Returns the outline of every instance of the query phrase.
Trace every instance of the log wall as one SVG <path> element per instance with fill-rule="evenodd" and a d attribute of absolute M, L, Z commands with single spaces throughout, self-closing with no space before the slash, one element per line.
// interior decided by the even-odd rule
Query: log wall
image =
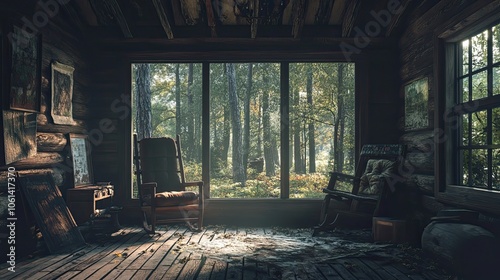
<path fill-rule="evenodd" d="M 408 154 L 405 169 L 408 180 L 407 184 L 420 190 L 423 195 L 422 200 L 423 209 L 431 215 L 447 206 L 435 200 L 438 186 L 434 185 L 434 177 L 437 172 L 434 161 L 435 155 L 435 143 L 442 135 L 435 135 L 434 119 L 435 113 L 435 100 L 437 95 L 435 83 L 435 77 L 440 76 L 436 67 L 437 36 L 442 32 L 462 23 L 468 23 L 466 19 L 483 7 L 496 1 L 451 0 L 449 1 L 421 1 L 411 12 L 405 20 L 402 35 L 399 41 L 400 57 L 400 69 L 399 74 L 402 84 L 400 94 L 404 99 L 404 86 L 412 81 L 426 77 L 429 82 L 429 93 L 428 108 L 429 126 L 418 130 L 409 131 L 404 129 L 404 102 L 402 102 L 400 128 L 402 134 L 400 142 L 408 145 Z M 444 162 L 437 165 L 444 166 Z"/>
<path fill-rule="evenodd" d="M 37 116 L 37 131 L 36 136 L 37 152 L 35 156 L 0 167 L 0 192 L 5 193 L 7 186 L 7 168 L 12 167 L 20 174 L 30 174 L 51 173 L 56 184 L 64 195 L 67 188 L 73 187 L 72 178 L 72 169 L 68 140 L 68 133 L 75 133 L 86 134 L 89 129 L 89 104 L 91 96 L 91 73 L 89 67 L 89 49 L 67 16 L 64 9 L 60 7 L 57 14 L 53 15 L 47 23 L 39 28 L 42 40 L 41 89 L 41 111 Z M 73 104 L 73 116 L 76 125 L 64 125 L 54 124 L 51 114 L 51 63 L 55 61 L 74 67 Z M 17 13 L 21 8 L 11 7 L 2 8 L 1 16 L 5 19 L 2 23 L 2 29 L 7 33 L 9 25 L 22 19 L 32 19 L 34 14 L 40 7 L 34 4 L 31 12 Z M 3 79 L 10 77 L 10 71 L 3 62 Z M 6 61 L 10 53 L 2 51 L 2 62 Z M 8 99 L 8 91 L 2 90 L 2 100 Z M 8 109 L 6 104 L 2 109 Z M 31 9 L 23 9 L 27 11 Z"/>
<path fill-rule="evenodd" d="M 69 17 L 66 9 L 61 5 L 55 14 L 51 14 L 48 21 L 43 24 L 38 23 L 38 29 L 42 37 L 41 60 L 41 109 L 37 116 L 36 144 L 37 152 L 35 156 L 0 167 L 0 251 L 5 252 L 7 244 L 5 239 L 8 234 L 6 224 L 8 212 L 8 186 L 7 182 L 8 174 L 7 170 L 13 168 L 21 175 L 49 173 L 64 197 L 67 189 L 73 187 L 72 167 L 68 140 L 68 133 L 86 134 L 91 129 L 90 114 L 91 85 L 92 77 L 89 65 L 89 56 L 91 47 L 82 39 L 82 35 Z M 2 110 L 9 109 L 7 103 L 9 91 L 6 83 L 10 77 L 10 54 L 6 37 L 10 29 L 11 24 L 29 21 L 33 19 L 33 15 L 38 13 L 37 21 L 44 20 L 42 15 L 46 15 L 37 1 L 9 1 L 0 5 L 0 28 L 2 32 L 3 45 L 1 61 L 2 95 Z M 51 116 L 51 65 L 54 61 L 71 66 L 75 69 L 73 75 L 73 97 L 72 101 L 74 125 L 63 125 L 55 124 Z M 23 204 L 21 198 L 21 193 L 17 190 L 16 195 L 15 213 L 18 218 L 16 226 L 16 257 L 22 257 L 32 253 L 35 249 L 36 244 L 31 226 L 35 222 L 23 214 Z M 3 133 L 1 144 L 3 150 Z M 5 255 L 0 260 L 5 261 Z"/>

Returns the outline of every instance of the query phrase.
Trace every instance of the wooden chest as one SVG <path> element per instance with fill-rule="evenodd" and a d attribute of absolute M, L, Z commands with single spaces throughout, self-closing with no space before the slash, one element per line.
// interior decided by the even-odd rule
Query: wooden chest
<path fill-rule="evenodd" d="M 373 217 L 372 229 L 374 241 L 384 242 L 399 243 L 414 243 L 416 236 L 415 226 L 411 222 L 401 219 L 394 218 L 388 217 Z"/>

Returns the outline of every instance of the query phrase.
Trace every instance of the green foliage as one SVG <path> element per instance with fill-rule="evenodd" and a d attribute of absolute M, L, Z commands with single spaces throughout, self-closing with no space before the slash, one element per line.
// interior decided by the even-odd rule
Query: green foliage
<path fill-rule="evenodd" d="M 264 173 L 260 173 L 253 179 L 247 180 L 245 186 L 238 183 L 232 183 L 231 178 L 217 178 L 211 180 L 211 197 L 218 198 L 279 198 L 280 196 L 281 181 L 278 175 L 270 177 L 266 176 Z M 323 198 L 324 196 L 322 189 L 326 187 L 328 183 L 328 176 L 322 173 L 304 174 L 296 174 L 292 173 L 290 176 L 290 198 Z"/>

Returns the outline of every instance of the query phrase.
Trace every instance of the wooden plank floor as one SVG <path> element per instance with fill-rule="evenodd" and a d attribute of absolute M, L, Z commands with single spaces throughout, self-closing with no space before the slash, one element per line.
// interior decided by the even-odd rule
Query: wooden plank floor
<path fill-rule="evenodd" d="M 192 232 L 183 226 L 160 227 L 157 235 L 148 235 L 139 227 L 126 227 L 111 236 L 97 238 L 78 250 L 70 253 L 41 256 L 21 261 L 16 266 L 15 272 L 9 271 L 7 265 L 0 266 L 0 279 L 208 279 L 377 279 L 381 280 L 400 279 L 453 279 L 445 271 L 439 268 L 430 260 L 420 258 L 414 251 L 404 252 L 405 248 L 394 245 L 378 245 L 349 241 L 336 237 L 334 233 L 330 236 L 312 237 L 308 230 L 266 228 L 238 228 L 215 226 L 208 226 L 201 232 Z"/>

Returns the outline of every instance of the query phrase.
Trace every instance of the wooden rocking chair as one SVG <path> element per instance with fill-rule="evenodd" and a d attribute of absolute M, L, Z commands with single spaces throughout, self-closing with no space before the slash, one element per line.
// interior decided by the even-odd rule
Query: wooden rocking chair
<path fill-rule="evenodd" d="M 175 140 L 171 138 L 145 138 L 139 141 L 137 139 L 137 135 L 134 135 L 134 154 L 137 186 L 141 209 L 143 213 L 143 226 L 147 233 L 155 234 L 156 224 L 162 224 L 184 222 L 188 225 L 191 230 L 200 231 L 203 225 L 204 205 L 204 198 L 203 181 L 186 182 L 184 172 L 184 168 L 181 155 L 180 138 L 178 134 Z M 189 186 L 198 186 L 198 192 L 188 191 L 185 188 Z"/>
<path fill-rule="evenodd" d="M 386 215 L 391 215 L 394 207 L 393 206 L 395 202 L 390 200 L 394 197 L 395 188 L 397 181 L 397 171 L 402 163 L 407 149 L 404 145 L 392 144 L 372 144 L 368 145 L 364 145 L 360 153 L 360 158 L 354 175 L 350 175 L 332 171 L 328 186 L 322 190 L 326 194 L 323 203 L 320 216 L 320 224 L 314 228 L 313 236 L 321 231 L 331 230 L 342 223 L 368 225 L 371 223 L 374 216 Z M 337 202 L 334 206 L 335 215 L 333 219 L 330 218 L 329 212 L 332 199 Z M 342 182 L 351 187 L 350 191 L 341 189 Z"/>

